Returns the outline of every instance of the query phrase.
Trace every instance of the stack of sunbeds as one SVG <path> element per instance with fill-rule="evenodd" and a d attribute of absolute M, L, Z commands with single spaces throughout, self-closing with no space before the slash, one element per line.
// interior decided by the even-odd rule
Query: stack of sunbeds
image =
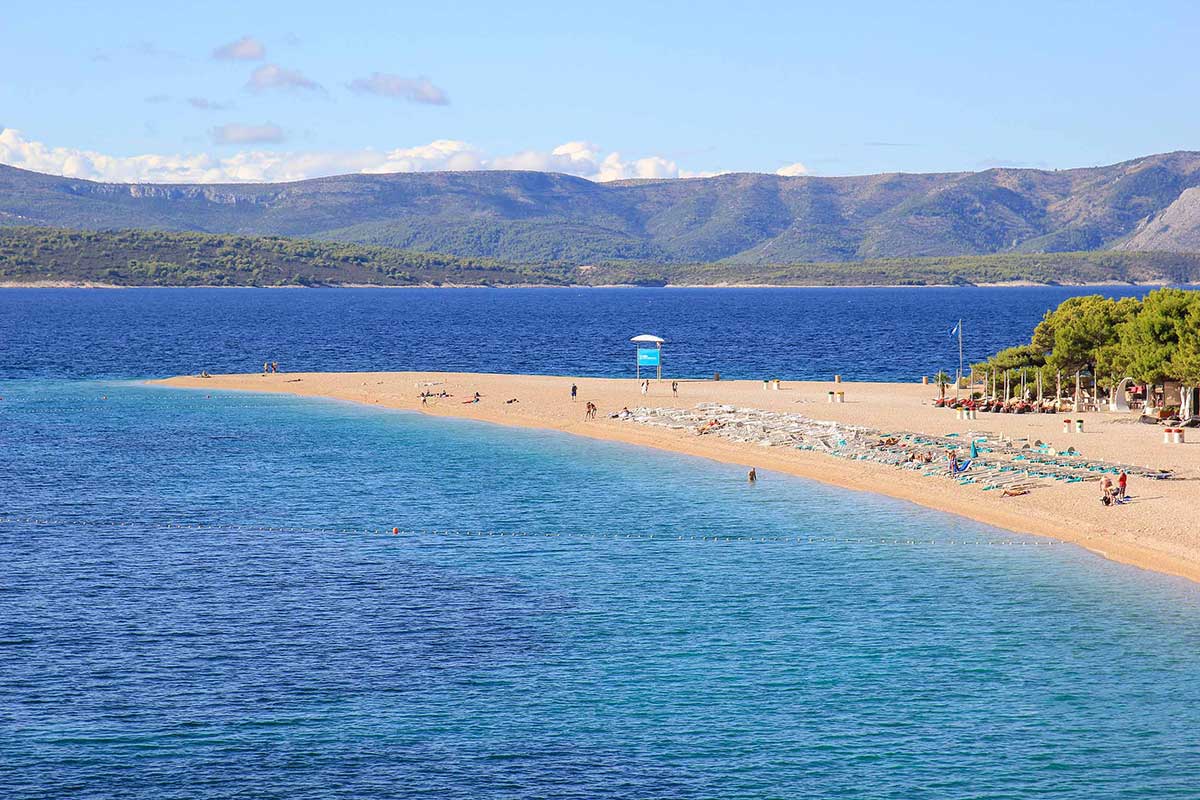
<path fill-rule="evenodd" d="M 790 447 L 852 460 L 870 461 L 931 476 L 948 477 L 964 485 L 976 485 L 985 490 L 1023 491 L 1048 481 L 1076 483 L 1118 474 L 1122 469 L 1132 476 L 1156 479 L 1171 478 L 1171 471 L 1081 458 L 1077 455 L 1057 453 L 1041 442 L 1015 441 L 980 431 L 941 436 L 905 431 L 888 432 L 866 427 L 812 419 L 801 415 L 706 402 L 690 410 L 671 408 L 638 408 L 619 418 L 636 423 L 694 432 L 767 447 Z"/>

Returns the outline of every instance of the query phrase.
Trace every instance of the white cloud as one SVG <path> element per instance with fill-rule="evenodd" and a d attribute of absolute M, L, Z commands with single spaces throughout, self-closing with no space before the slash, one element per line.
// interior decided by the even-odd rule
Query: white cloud
<path fill-rule="evenodd" d="M 281 142 L 286 138 L 283 129 L 276 125 L 268 123 L 260 125 L 248 125 L 231 123 L 213 128 L 210 132 L 212 140 L 217 144 L 235 144 L 276 143 Z"/>
<path fill-rule="evenodd" d="M 232 107 L 231 104 L 212 101 L 202 97 L 189 97 L 186 102 L 193 108 L 201 110 L 214 110 L 212 111 L 226 110 Z"/>
<path fill-rule="evenodd" d="M 225 179 L 216 160 L 207 155 L 185 156 L 148 155 L 125 157 L 114 157 L 92 151 L 48 146 L 42 143 L 24 139 L 18 130 L 7 128 L 0 131 L 0 162 L 25 169 L 73 177 L 124 182 L 147 181 L 158 182 L 204 180 L 213 182 Z"/>
<path fill-rule="evenodd" d="M 308 78 L 298 71 L 287 69 L 273 63 L 263 65 L 255 69 L 248 80 L 247 87 L 256 91 L 267 89 L 295 89 L 314 90 L 321 89 L 320 85 Z"/>
<path fill-rule="evenodd" d="M 809 169 L 802 162 L 796 162 L 780 168 L 774 173 L 781 176 L 800 176 L 809 174 Z"/>
<path fill-rule="evenodd" d="M 450 102 L 444 90 L 436 86 L 426 77 L 406 78 L 396 75 L 376 72 L 365 78 L 357 78 L 346 85 L 354 91 L 405 100 L 409 102 L 436 105 L 446 105 Z"/>
<path fill-rule="evenodd" d="M 111 182 L 192 182 L 196 183 L 286 181 L 339 174 L 479 170 L 530 170 L 560 172 L 599 181 L 633 178 L 663 178 L 696 177 L 701 174 L 680 169 L 674 161 L 658 156 L 628 159 L 586 141 L 567 142 L 548 151 L 530 150 L 508 155 L 491 156 L 468 142 L 445 139 L 418 146 L 381 150 L 289 152 L 249 149 L 223 156 L 207 154 L 150 154 L 130 156 L 113 156 L 89 150 L 52 146 L 24 138 L 18 130 L 0 127 L 0 163 L 39 172 Z M 261 125 L 224 125 L 209 131 L 214 141 L 220 144 L 253 144 L 281 142 L 286 136 L 279 127 L 269 123 Z"/>
<path fill-rule="evenodd" d="M 265 57 L 266 50 L 262 42 L 251 36 L 247 35 L 213 50 L 212 57 L 219 60 L 238 60 L 247 61 L 260 60 Z"/>
<path fill-rule="evenodd" d="M 680 177 L 681 173 L 676 163 L 658 156 L 642 158 L 627 162 L 616 152 L 605 154 L 599 146 L 585 141 L 572 141 L 556 147 L 548 153 L 539 151 L 526 151 L 510 156 L 497 157 L 490 162 L 490 168 L 562 172 L 601 181 L 606 181 L 630 178 L 671 178 Z"/>

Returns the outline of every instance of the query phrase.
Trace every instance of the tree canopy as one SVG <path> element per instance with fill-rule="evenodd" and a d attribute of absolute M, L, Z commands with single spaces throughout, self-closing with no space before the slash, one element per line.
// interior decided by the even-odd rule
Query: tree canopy
<path fill-rule="evenodd" d="M 1100 377 L 1130 377 L 1148 384 L 1176 378 L 1190 384 L 1200 384 L 1200 292 L 1171 288 L 1153 290 L 1140 300 L 1133 298 L 1115 299 L 1092 295 L 1068 298 L 1055 309 L 1048 311 L 1033 333 L 1030 344 L 1001 350 L 979 368 L 1004 370 L 1045 367 L 1066 372 L 1089 371 Z"/>
<path fill-rule="evenodd" d="M 1045 355 L 1045 363 L 1053 368 L 1071 372 L 1082 370 L 1095 371 L 1104 354 L 1105 348 L 1117 343 L 1117 327 L 1137 314 L 1141 303 L 1134 298 L 1116 300 L 1097 295 L 1067 298 L 1057 309 L 1048 312 L 1035 330 L 1031 342 L 1031 347 Z"/>
<path fill-rule="evenodd" d="M 1163 288 L 1150 293 L 1144 298 L 1137 313 L 1120 325 L 1117 346 L 1110 349 L 1109 360 L 1112 371 L 1129 373 L 1137 379 L 1148 382 L 1157 382 L 1170 378 L 1178 377 L 1175 370 L 1180 338 L 1190 309 L 1197 305 L 1198 293 L 1177 289 Z"/>
<path fill-rule="evenodd" d="M 1177 331 L 1178 339 L 1176 349 L 1171 360 L 1171 370 L 1177 378 L 1189 385 L 1200 385 L 1200 301 L 1195 301 L 1190 304 Z"/>

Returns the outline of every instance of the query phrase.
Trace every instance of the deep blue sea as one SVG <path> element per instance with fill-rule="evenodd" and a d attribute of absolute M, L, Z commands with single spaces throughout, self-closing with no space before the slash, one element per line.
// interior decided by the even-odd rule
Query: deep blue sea
<path fill-rule="evenodd" d="M 1142 296 L 1148 289 L 1135 287 L 1028 288 L 724 289 L 155 289 L 99 290 L 45 289 L 0 290 L 0 377 L 138 378 L 186 373 L 257 371 L 265 360 L 276 360 L 285 371 L 414 370 L 506 372 L 614 377 L 634 372 L 634 334 L 649 333 L 665 337 L 664 373 L 684 377 L 827 379 L 838 373 L 849 379 L 910 380 L 945 369 L 952 374 L 958 360 L 957 339 L 948 332 L 962 318 L 966 360 L 981 360 L 1003 347 L 1025 343 L 1043 314 L 1071 295 L 1093 292 L 1114 296 Z"/>
<path fill-rule="evenodd" d="M 907 504 L 766 472 L 750 487 L 738 467 L 610 443 L 318 400 L 150 387 L 129 379 L 197 369 L 254 369 L 268 354 L 292 369 L 443 368 L 622 374 L 632 333 L 662 332 L 682 374 L 816 376 L 905 377 L 941 352 L 950 320 L 961 313 L 985 349 L 1022 340 L 1058 290 L 553 291 L 0 291 L 0 798 L 897 798 L 1197 798 L 1200 788 L 1200 586 L 1109 562 L 1074 547 L 1023 537 Z"/>

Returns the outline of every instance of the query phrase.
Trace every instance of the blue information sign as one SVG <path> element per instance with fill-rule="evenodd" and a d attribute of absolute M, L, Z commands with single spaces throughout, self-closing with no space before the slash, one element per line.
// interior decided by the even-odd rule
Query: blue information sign
<path fill-rule="evenodd" d="M 660 350 L 656 348 L 639 348 L 637 351 L 637 366 L 659 366 L 660 362 Z"/>

